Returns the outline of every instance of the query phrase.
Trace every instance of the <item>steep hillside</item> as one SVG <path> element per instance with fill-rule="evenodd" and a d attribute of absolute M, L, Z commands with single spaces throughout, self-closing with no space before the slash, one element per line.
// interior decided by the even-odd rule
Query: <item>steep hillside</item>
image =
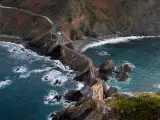
<path fill-rule="evenodd" d="M 145 93 L 135 93 L 131 96 L 126 94 L 116 94 L 109 98 L 105 99 L 106 108 L 103 108 L 101 107 L 98 109 L 95 102 L 90 100 L 83 102 L 83 104 L 76 104 L 76 106 L 65 109 L 59 112 L 54 116 L 52 120 L 156 120 L 160 119 L 160 96 L 155 94 Z"/>
<path fill-rule="evenodd" d="M 22 1 L 18 0 L 2 0 L 1 3 L 2 5 L 9 6 L 18 7 L 16 8 L 27 10 L 40 15 L 44 15 L 50 18 L 54 23 L 54 28 L 56 31 L 60 31 L 69 39 L 75 40 L 76 39 L 81 39 L 81 37 L 85 35 L 88 36 L 96 37 L 97 33 L 114 34 L 125 35 L 159 35 L 160 29 L 160 8 L 159 10 L 160 0 L 62 0 L 37 0 L 39 1 L 25 0 Z M 1 16 L 0 23 L 0 34 L 10 34 L 28 37 L 33 38 L 37 37 L 49 30 L 52 26 L 45 20 L 39 17 L 35 16 L 18 11 L 14 10 L 0 9 Z"/>

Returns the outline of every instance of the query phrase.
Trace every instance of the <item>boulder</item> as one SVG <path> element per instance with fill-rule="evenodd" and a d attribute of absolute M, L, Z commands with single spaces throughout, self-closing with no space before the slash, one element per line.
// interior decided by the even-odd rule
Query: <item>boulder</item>
<path fill-rule="evenodd" d="M 107 62 L 103 62 L 100 66 L 99 69 L 99 73 L 105 74 L 109 75 L 110 74 L 114 71 L 115 67 L 114 66 L 114 61 L 112 60 L 108 60 Z"/>
<path fill-rule="evenodd" d="M 54 85 L 58 85 L 59 84 L 60 86 L 61 82 L 62 81 L 56 80 L 54 84 Z"/>
<path fill-rule="evenodd" d="M 124 64 L 123 67 L 125 72 L 127 72 L 131 73 L 132 70 L 130 66 L 128 65 L 130 64 Z"/>
<path fill-rule="evenodd" d="M 116 79 L 117 77 L 118 81 L 126 81 L 128 78 L 129 77 L 127 73 L 125 72 L 121 72 L 116 74 Z"/>
<path fill-rule="evenodd" d="M 107 90 L 106 97 L 110 97 L 114 94 L 117 93 L 118 89 L 115 87 L 111 87 Z"/>
<path fill-rule="evenodd" d="M 98 76 L 100 79 L 107 81 L 109 79 L 107 75 L 105 74 L 99 73 Z"/>
<path fill-rule="evenodd" d="M 56 101 L 59 102 L 61 100 L 62 96 L 61 95 L 57 95 L 53 97 L 55 98 L 54 99 L 58 100 Z"/>
<path fill-rule="evenodd" d="M 121 64 L 118 69 L 114 71 L 116 73 L 116 77 L 118 80 L 119 81 L 126 81 L 127 80 L 129 76 L 128 77 L 128 73 L 132 73 L 130 72 L 132 71 L 130 66 L 128 65 L 130 64 Z"/>
<path fill-rule="evenodd" d="M 130 64 L 121 64 L 119 68 L 119 72 L 126 72 L 131 73 L 132 70 L 130 66 L 128 65 Z"/>
<path fill-rule="evenodd" d="M 83 96 L 83 94 L 79 91 L 73 90 L 71 90 L 67 93 L 66 94 L 64 97 L 66 100 L 71 101 L 79 101 Z"/>

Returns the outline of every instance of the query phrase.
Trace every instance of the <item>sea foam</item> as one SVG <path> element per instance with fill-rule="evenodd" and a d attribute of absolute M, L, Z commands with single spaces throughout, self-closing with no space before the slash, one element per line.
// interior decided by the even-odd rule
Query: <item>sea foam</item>
<path fill-rule="evenodd" d="M 110 54 L 109 53 L 105 51 L 102 51 L 97 53 L 99 56 L 110 56 Z"/>
<path fill-rule="evenodd" d="M 58 86 L 59 84 L 60 86 L 64 84 L 63 83 L 67 81 L 67 76 L 61 72 L 53 69 L 54 70 L 50 71 L 47 73 L 42 77 L 42 81 L 47 82 L 49 82 L 53 87 L 56 83 L 57 80 L 59 82 Z"/>
<path fill-rule="evenodd" d="M 4 81 L 0 81 L 0 89 L 2 89 L 11 84 L 13 82 L 10 80 L 6 80 Z"/>
<path fill-rule="evenodd" d="M 160 84 L 154 84 L 153 87 L 156 88 L 160 89 Z"/>
<path fill-rule="evenodd" d="M 57 94 L 58 96 L 58 93 L 56 91 L 52 90 L 50 90 L 48 94 L 44 97 L 44 104 L 50 104 L 51 105 L 60 104 L 60 100 L 59 102 L 55 99 L 54 99 Z"/>
<path fill-rule="evenodd" d="M 28 68 L 24 65 L 25 66 L 18 66 L 13 68 L 13 72 L 16 73 L 23 73 L 27 72 Z"/>
<path fill-rule="evenodd" d="M 38 69 L 28 71 L 27 67 L 25 66 L 14 67 L 13 70 L 14 73 L 25 73 L 20 75 L 20 78 L 25 78 L 29 77 L 32 73 L 35 73 L 48 72 L 53 68 L 59 68 L 59 70 L 64 71 L 67 73 L 73 72 L 73 70 L 71 70 L 67 65 L 66 67 L 58 60 L 51 60 L 50 57 L 42 56 L 43 55 L 38 55 L 37 53 L 27 49 L 22 45 L 8 42 L 0 41 L 0 47 L 3 47 L 4 48 L 10 53 L 11 57 L 12 57 L 18 60 L 23 61 L 21 60 L 29 61 L 30 64 L 34 63 L 32 62 L 43 61 L 44 63 L 48 63 L 53 67 L 49 67 Z M 52 73 L 54 72 L 53 70 Z M 49 72 L 48 74 L 50 74 Z"/>
<path fill-rule="evenodd" d="M 132 36 L 128 37 L 119 37 L 107 39 L 96 41 L 98 42 L 94 42 L 83 47 L 81 51 L 83 52 L 87 50 L 89 48 L 91 48 L 104 45 L 105 44 L 110 44 L 108 43 L 113 44 L 114 44 L 122 42 L 127 42 L 131 40 L 134 40 L 146 38 L 151 38 L 158 37 L 160 36 Z"/>

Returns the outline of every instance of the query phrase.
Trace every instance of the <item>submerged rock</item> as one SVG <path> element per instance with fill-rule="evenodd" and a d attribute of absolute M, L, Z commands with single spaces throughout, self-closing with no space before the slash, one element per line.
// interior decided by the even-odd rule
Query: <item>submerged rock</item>
<path fill-rule="evenodd" d="M 56 80 L 54 84 L 55 85 L 59 84 L 60 86 L 61 82 L 62 81 Z"/>
<path fill-rule="evenodd" d="M 80 91 L 72 90 L 67 93 L 66 94 L 64 97 L 66 100 L 71 101 L 79 101 L 83 96 L 83 95 Z"/>

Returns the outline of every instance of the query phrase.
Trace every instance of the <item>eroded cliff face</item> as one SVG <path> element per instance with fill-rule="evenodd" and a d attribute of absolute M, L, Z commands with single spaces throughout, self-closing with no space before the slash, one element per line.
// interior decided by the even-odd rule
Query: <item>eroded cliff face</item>
<path fill-rule="evenodd" d="M 83 100 L 83 104 L 80 104 L 78 103 L 73 107 L 68 108 L 63 110 L 59 112 L 54 116 L 52 120 L 156 120 L 160 119 L 160 97 L 158 94 L 148 93 L 121 93 L 119 94 L 115 94 L 108 98 L 104 100 L 106 105 L 107 106 L 101 107 L 98 109 L 96 105 L 97 103 L 93 100 Z"/>
<path fill-rule="evenodd" d="M 160 31 L 160 10 L 159 8 L 160 4 L 160 0 L 62 0 L 37 0 L 39 1 L 25 0 L 22 1 L 18 0 L 3 0 L 0 1 L 2 5 L 16 7 L 22 9 L 27 10 L 40 15 L 44 15 L 50 18 L 55 24 L 52 26 L 46 20 L 40 17 L 25 13 L 21 11 L 15 10 L 4 9 L 0 9 L 0 34 L 10 34 L 22 36 L 30 38 L 34 38 L 38 37 L 49 30 L 53 26 L 56 31 L 61 31 L 65 35 L 67 39 L 71 39 L 73 40 L 77 39 L 81 39 L 83 35 L 95 37 L 98 35 L 96 33 L 114 34 L 127 35 L 159 35 Z"/>

